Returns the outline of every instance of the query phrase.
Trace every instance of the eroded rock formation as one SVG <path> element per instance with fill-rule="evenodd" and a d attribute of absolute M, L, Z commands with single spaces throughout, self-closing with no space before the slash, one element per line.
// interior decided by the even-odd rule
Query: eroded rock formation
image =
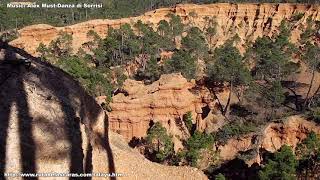
<path fill-rule="evenodd" d="M 24 49 L 32 54 L 36 55 L 36 49 L 41 42 L 47 45 L 53 40 L 56 39 L 60 31 L 70 33 L 73 37 L 73 47 L 76 53 L 83 43 L 88 42 L 87 33 L 90 29 L 96 32 L 104 38 L 109 27 L 117 28 L 126 23 L 132 24 L 140 19 L 143 22 L 156 25 L 160 20 L 169 19 L 165 16 L 169 13 L 173 13 L 181 16 L 184 23 L 196 25 L 202 28 L 205 26 L 205 17 L 216 17 L 217 25 L 217 34 L 213 41 L 217 46 L 224 43 L 228 39 L 238 33 L 240 40 L 238 47 L 243 51 L 242 45 L 247 41 L 255 40 L 258 36 L 268 35 L 270 36 L 276 32 L 282 20 L 291 20 L 300 13 L 303 14 L 302 18 L 296 21 L 292 31 L 292 36 L 291 41 L 296 42 L 299 38 L 302 30 L 306 28 L 306 22 L 309 16 L 314 20 L 320 20 L 320 5 L 287 4 L 283 3 L 279 4 L 240 4 L 218 3 L 217 4 L 201 5 L 185 4 L 170 8 L 163 8 L 148 12 L 140 16 L 113 20 L 93 20 L 65 27 L 55 27 L 43 24 L 29 26 L 19 30 L 19 38 L 11 42 L 11 44 Z M 195 12 L 197 16 L 189 16 L 189 12 Z"/>
<path fill-rule="evenodd" d="M 270 123 L 262 130 L 260 135 L 253 133 L 244 136 L 240 138 L 235 138 L 231 139 L 223 146 L 219 147 L 220 154 L 220 158 L 225 161 L 226 160 L 231 160 L 238 156 L 240 152 L 245 152 L 249 150 L 256 150 L 257 154 L 252 159 L 248 159 L 247 162 L 250 165 L 254 163 L 260 163 L 261 159 L 258 152 L 259 148 L 264 149 L 270 152 L 274 152 L 281 148 L 284 145 L 288 145 L 295 149 L 297 144 L 307 137 L 308 134 L 312 131 L 320 135 L 320 126 L 313 122 L 307 120 L 300 116 L 292 116 L 285 119 L 283 123 Z"/>
<path fill-rule="evenodd" d="M 313 131 L 318 134 L 320 134 L 320 126 L 315 123 L 311 121 L 308 121 L 303 118 L 299 116 L 293 116 L 286 119 L 286 120 L 283 124 L 279 123 L 272 123 L 266 127 L 266 128 L 263 133 L 264 135 L 261 146 L 262 147 L 268 151 L 273 152 L 279 149 L 282 145 L 287 144 L 295 148 L 297 144 L 307 137 L 308 133 L 312 132 Z"/>
<path fill-rule="evenodd" d="M 128 79 L 124 83 L 122 92 L 114 96 L 110 105 L 112 110 L 109 114 L 110 127 L 114 131 L 122 135 L 128 140 L 130 140 L 134 137 L 145 137 L 147 130 L 150 126 L 150 122 L 160 122 L 171 134 L 180 136 L 180 138 L 185 139 L 189 134 L 183 122 L 183 115 L 190 111 L 192 114 L 194 120 L 200 130 L 203 129 L 202 108 L 206 105 L 202 101 L 202 97 L 191 91 L 195 84 L 187 81 L 181 74 L 170 74 L 166 75 L 162 75 L 160 79 L 150 85 L 146 85 L 141 81 L 137 81 Z"/>
<path fill-rule="evenodd" d="M 108 130 L 108 120 L 100 106 L 83 89 L 73 78 L 57 68 L 33 58 L 31 68 L 27 68 L 22 64 L 0 63 L 0 161 L 0 173 L 6 172 L 21 173 L 33 172 L 82 173 L 98 172 L 103 173 L 114 172 L 126 175 L 120 179 L 185 179 L 192 176 L 196 179 L 208 179 L 205 175 L 197 169 L 185 167 L 170 167 L 150 162 L 137 152 L 127 146 L 127 142 L 120 136 Z M 20 50 L 13 47 L 9 50 Z"/>

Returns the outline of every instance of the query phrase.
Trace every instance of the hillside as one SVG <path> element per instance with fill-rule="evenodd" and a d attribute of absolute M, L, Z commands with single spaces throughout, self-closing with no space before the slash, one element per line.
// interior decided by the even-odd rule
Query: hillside
<path fill-rule="evenodd" d="M 220 45 L 237 33 L 240 38 L 240 42 L 239 46 L 241 46 L 247 41 L 252 41 L 259 37 L 266 35 L 270 36 L 276 32 L 282 20 L 291 20 L 300 13 L 304 15 L 295 24 L 292 30 L 291 40 L 296 43 L 299 38 L 302 30 L 306 28 L 306 23 L 308 16 L 315 20 L 320 20 L 320 5 L 286 4 L 241 4 L 217 3 L 219 4 L 198 5 L 190 4 L 178 5 L 172 8 L 163 8 L 148 12 L 140 16 L 120 19 L 110 20 L 97 19 L 65 27 L 55 27 L 43 24 L 30 26 L 20 29 L 18 38 L 10 43 L 20 48 L 24 49 L 31 54 L 36 55 L 36 50 L 40 43 L 47 45 L 53 40 L 57 38 L 60 31 L 66 32 L 72 35 L 73 39 L 72 45 L 75 52 L 85 43 L 89 41 L 87 37 L 87 33 L 92 30 L 99 34 L 101 37 L 105 37 L 109 27 L 117 28 L 126 23 L 132 24 L 140 20 L 145 23 L 150 24 L 154 26 L 158 24 L 160 20 L 168 19 L 166 15 L 173 13 L 182 17 L 183 23 L 188 24 L 192 23 L 202 29 L 205 25 L 204 17 L 216 17 L 217 23 L 217 34 L 214 39 L 216 46 Z M 194 17 L 188 15 L 193 11 L 197 15 Z"/>
<path fill-rule="evenodd" d="M 31 14 L 29 10 L 25 10 L 10 8 L 11 9 L 2 8 L 11 0 L 4 0 L 0 2 L 0 11 L 4 12 L 0 15 L 0 31 L 7 30 L 14 28 L 19 28 L 33 24 L 39 24 L 44 23 L 59 26 L 65 26 L 89 20 L 105 18 L 108 19 L 114 19 L 139 15 L 145 12 L 165 7 L 172 7 L 178 4 L 186 3 L 205 4 L 222 2 L 235 3 L 255 3 L 259 2 L 261 3 L 276 2 L 307 3 L 317 3 L 317 0 L 277 0 L 279 1 L 271 0 L 264 0 L 260 1 L 254 0 L 146 0 L 141 3 L 141 1 L 137 0 L 130 1 L 122 0 L 94 1 L 74 0 L 60 0 L 56 3 L 71 5 L 81 3 L 89 4 L 94 7 L 99 6 L 99 8 L 75 8 L 71 10 L 67 8 L 61 8 L 57 9 L 51 8 L 33 8 Z M 43 3 L 51 6 L 56 1 L 48 0 L 34 0 L 39 6 Z"/>

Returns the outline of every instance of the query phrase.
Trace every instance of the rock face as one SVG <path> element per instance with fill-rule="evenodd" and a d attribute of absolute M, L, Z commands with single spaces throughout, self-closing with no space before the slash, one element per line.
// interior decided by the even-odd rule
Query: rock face
<path fill-rule="evenodd" d="M 271 123 L 267 125 L 260 135 L 253 134 L 249 134 L 237 139 L 230 139 L 225 145 L 218 148 L 220 152 L 220 158 L 223 160 L 231 160 L 235 158 L 241 152 L 245 152 L 249 150 L 257 150 L 257 153 L 259 148 L 264 149 L 270 152 L 274 152 L 281 148 L 285 144 L 295 148 L 297 144 L 307 137 L 308 134 L 312 131 L 320 135 L 320 126 L 313 122 L 305 120 L 305 119 L 299 116 L 291 116 L 286 119 L 283 123 Z M 258 152 L 254 158 L 250 159 L 246 162 L 250 165 L 254 163 L 260 163 L 261 159 Z"/>
<path fill-rule="evenodd" d="M 292 116 L 294 117 L 289 117 L 283 124 L 275 123 L 271 123 L 264 131 L 264 135 L 261 146 L 268 151 L 273 152 L 279 149 L 282 145 L 287 144 L 295 148 L 298 143 L 302 140 L 306 138 L 306 137 L 310 131 L 314 131 L 316 134 L 320 134 L 320 126 L 315 123 L 310 121 L 306 121 L 306 120 L 298 116 Z"/>
<path fill-rule="evenodd" d="M 202 101 L 201 96 L 195 94 L 190 91 L 194 85 L 193 83 L 189 82 L 180 74 L 170 74 L 166 75 L 162 75 L 160 79 L 150 85 L 144 85 L 143 82 L 128 79 L 124 83 L 122 93 L 117 94 L 112 99 L 114 100 L 110 104 L 112 110 L 109 114 L 110 128 L 114 131 L 122 135 L 128 140 L 130 140 L 134 137 L 145 137 L 147 130 L 150 126 L 150 122 L 160 122 L 171 134 L 180 136 L 182 138 L 186 137 L 189 134 L 182 121 L 183 117 L 188 111 L 192 112 L 193 119 L 197 122 L 199 130 L 203 128 L 203 124 L 201 114 L 203 113 L 201 108 L 205 105 Z"/>
<path fill-rule="evenodd" d="M 155 25 L 162 19 L 167 19 L 166 14 L 173 13 L 181 16 L 184 23 L 189 24 L 191 23 L 203 29 L 205 22 L 204 17 L 216 17 L 217 25 L 217 34 L 213 41 L 217 45 L 223 44 L 224 41 L 232 37 L 237 33 L 240 38 L 239 46 L 240 50 L 245 50 L 242 46 L 245 40 L 255 40 L 258 36 L 268 35 L 270 36 L 276 32 L 282 20 L 290 20 L 297 14 L 302 13 L 303 17 L 299 20 L 295 22 L 295 25 L 292 30 L 292 36 L 291 40 L 295 42 L 299 39 L 301 30 L 306 28 L 306 21 L 309 16 L 314 20 L 320 20 L 320 5 L 286 4 L 283 3 L 279 4 L 240 4 L 218 3 L 217 4 L 201 5 L 185 4 L 170 8 L 163 8 L 148 12 L 140 16 L 136 17 L 126 18 L 114 20 L 101 19 L 89 21 L 65 27 L 55 27 L 43 24 L 29 26 L 19 30 L 19 38 L 11 42 L 12 45 L 22 48 L 34 55 L 36 54 L 36 49 L 41 42 L 47 45 L 53 40 L 57 38 L 59 31 L 70 33 L 73 37 L 73 47 L 76 52 L 88 39 L 86 35 L 89 30 L 93 30 L 104 38 L 109 27 L 117 28 L 126 23 L 132 24 L 138 20 Z M 195 12 L 197 16 L 190 16 L 189 12 Z"/>
<path fill-rule="evenodd" d="M 0 161 L 0 173 L 7 172 L 32 172 L 83 173 L 98 172 L 103 173 L 114 172 L 126 175 L 120 179 L 185 179 L 190 176 L 196 179 L 207 179 L 205 175 L 197 169 L 185 167 L 169 167 L 150 162 L 137 152 L 127 146 L 127 142 L 118 135 L 109 131 L 107 117 L 95 100 L 86 93 L 80 85 L 64 72 L 50 65 L 33 58 L 31 68 L 27 68 L 22 64 L 0 63 Z M 21 50 L 11 47 L 9 51 L 22 51 L 24 57 L 32 58 Z M 70 179 L 66 177 L 61 179 Z"/>

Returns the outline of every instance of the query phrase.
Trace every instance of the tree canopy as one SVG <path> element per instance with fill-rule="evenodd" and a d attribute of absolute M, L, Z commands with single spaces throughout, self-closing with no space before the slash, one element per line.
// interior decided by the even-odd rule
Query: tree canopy
<path fill-rule="evenodd" d="M 148 130 L 146 139 L 147 141 L 149 146 L 149 150 L 153 152 L 150 153 L 155 153 L 156 160 L 160 162 L 163 161 L 169 156 L 173 154 L 173 143 L 170 136 L 167 134 L 167 130 L 158 122 L 157 122 Z"/>
<path fill-rule="evenodd" d="M 285 145 L 279 150 L 279 151 L 274 154 L 274 158 L 270 159 L 269 158 L 267 163 L 259 173 L 259 177 L 263 180 L 276 179 L 292 180 L 295 179 L 295 175 L 297 162 L 291 148 L 289 146 Z"/>
<path fill-rule="evenodd" d="M 223 106 L 220 102 L 220 108 L 224 116 L 226 114 L 230 104 L 231 94 L 233 93 L 234 87 L 239 86 L 244 86 L 249 84 L 251 80 L 250 70 L 247 68 L 239 51 L 236 47 L 233 46 L 231 41 L 228 41 L 222 46 L 216 49 L 214 53 L 214 59 L 208 64 L 207 69 L 207 74 L 210 80 L 215 83 L 228 83 L 230 90 L 228 99 L 227 103 L 223 109 L 222 105 Z"/>
<path fill-rule="evenodd" d="M 180 50 L 174 53 L 172 58 L 166 61 L 164 68 L 165 72 L 170 73 L 174 73 L 181 72 L 183 76 L 189 79 L 195 78 L 196 72 L 196 67 L 197 67 L 195 58 L 191 56 L 191 54 L 186 51 L 182 50 Z"/>

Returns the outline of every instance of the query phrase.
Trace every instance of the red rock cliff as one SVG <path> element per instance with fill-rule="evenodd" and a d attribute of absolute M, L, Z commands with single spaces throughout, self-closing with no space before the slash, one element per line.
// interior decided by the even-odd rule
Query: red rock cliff
<path fill-rule="evenodd" d="M 261 148 L 266 150 L 270 152 L 274 152 L 281 148 L 284 145 L 288 145 L 295 148 L 297 144 L 307 137 L 308 134 L 312 131 L 320 135 L 320 126 L 313 122 L 305 120 L 302 116 L 292 116 L 285 119 L 283 123 L 270 123 L 262 130 L 260 136 L 252 133 L 244 136 L 240 138 L 234 138 L 229 140 L 225 145 L 218 148 L 220 151 L 220 158 L 223 160 L 232 160 L 237 156 L 239 152 L 243 152 L 247 151 L 251 149 Z M 261 158 L 258 153 L 255 158 L 251 159 L 247 162 L 250 165 L 256 162 L 259 163 L 261 162 Z"/>
<path fill-rule="evenodd" d="M 143 137 L 145 136 L 151 120 L 155 122 L 159 121 L 171 134 L 180 136 L 182 138 L 186 137 L 188 133 L 182 122 L 182 116 L 191 110 L 194 119 L 200 129 L 203 127 L 202 119 L 201 115 L 204 104 L 200 96 L 195 94 L 190 91 L 194 84 L 188 81 L 180 74 L 171 74 L 167 75 L 162 75 L 160 79 L 150 85 L 144 85 L 142 81 L 126 80 L 123 89 L 124 93 L 120 93 L 114 96 L 111 104 L 110 105 L 112 110 L 109 114 L 110 128 L 114 131 L 122 135 L 129 141 L 132 137 Z"/>
<path fill-rule="evenodd" d="M 292 31 L 292 41 L 294 42 L 298 39 L 302 29 L 306 28 L 306 21 L 309 16 L 315 20 L 320 20 L 320 5 L 288 4 L 239 4 L 219 3 L 217 4 L 201 5 L 185 4 L 170 8 L 163 8 L 148 12 L 140 16 L 113 20 L 101 19 L 89 21 L 65 27 L 55 27 L 44 24 L 29 26 L 19 30 L 19 38 L 10 43 L 24 49 L 32 54 L 36 54 L 36 49 L 40 42 L 48 44 L 57 37 L 59 31 L 64 31 L 73 35 L 73 46 L 76 51 L 84 43 L 88 41 L 86 35 L 89 30 L 93 30 L 103 37 L 106 33 L 109 27 L 118 28 L 121 24 L 128 23 L 132 24 L 138 20 L 156 25 L 161 19 L 167 19 L 165 16 L 169 13 L 175 13 L 183 18 L 184 23 L 192 23 L 199 27 L 203 27 L 205 22 L 204 17 L 216 17 L 217 23 L 217 34 L 215 38 L 216 45 L 220 45 L 227 39 L 233 36 L 237 33 L 240 38 L 239 49 L 245 40 L 255 40 L 258 36 L 267 35 L 271 35 L 276 32 L 282 20 L 288 20 L 298 13 L 303 13 L 304 15 L 295 25 Z M 195 17 L 188 16 L 190 12 L 194 12 L 198 15 Z"/>

